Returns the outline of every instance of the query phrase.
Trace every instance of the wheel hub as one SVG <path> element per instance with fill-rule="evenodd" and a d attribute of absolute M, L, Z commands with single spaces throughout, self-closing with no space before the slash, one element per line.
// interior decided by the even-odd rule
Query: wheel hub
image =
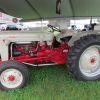
<path fill-rule="evenodd" d="M 91 58 L 90 61 L 91 64 L 95 64 L 96 63 L 96 59 L 95 58 Z"/>
<path fill-rule="evenodd" d="M 15 80 L 15 76 L 14 75 L 10 75 L 8 78 L 9 81 L 14 81 Z"/>
<path fill-rule="evenodd" d="M 5 87 L 10 88 L 15 88 L 19 86 L 22 82 L 23 81 L 23 77 L 21 73 L 21 72 L 16 69 L 12 69 L 14 68 L 10 69 L 7 69 L 2 72 L 0 77 L 1 85 L 2 83 Z"/>
<path fill-rule="evenodd" d="M 100 55 L 98 51 L 98 48 L 90 47 L 92 48 L 90 48 L 83 52 L 83 53 L 80 59 L 80 63 L 81 69 L 85 70 L 86 71 L 92 71 L 96 69 L 98 67 L 100 59 Z"/>

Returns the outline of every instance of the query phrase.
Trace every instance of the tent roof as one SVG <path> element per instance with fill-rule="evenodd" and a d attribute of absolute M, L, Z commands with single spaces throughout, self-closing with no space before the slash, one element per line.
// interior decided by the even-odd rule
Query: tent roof
<path fill-rule="evenodd" d="M 56 0 L 0 0 L 0 12 L 1 12 L 14 16 L 21 18 L 23 18 L 23 20 L 28 20 L 43 19 L 54 18 L 58 18 L 75 17 L 88 17 L 92 16 L 95 17 L 99 17 L 100 15 L 100 0 L 61 0 L 61 14 L 56 14 Z"/>

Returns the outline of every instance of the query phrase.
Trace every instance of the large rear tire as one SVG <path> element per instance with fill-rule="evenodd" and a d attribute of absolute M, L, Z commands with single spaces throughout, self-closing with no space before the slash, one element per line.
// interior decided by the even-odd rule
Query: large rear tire
<path fill-rule="evenodd" d="M 78 80 L 87 81 L 92 81 L 99 80 L 100 78 L 100 36 L 95 34 L 91 34 L 93 35 L 88 35 L 80 38 L 80 40 L 75 41 L 73 46 L 70 49 L 69 53 L 67 57 L 67 65 L 66 63 L 69 72 L 72 77 Z"/>
<path fill-rule="evenodd" d="M 0 89 L 3 90 L 9 90 L 22 88 L 26 86 L 29 80 L 29 72 L 26 66 L 23 64 L 19 62 L 11 61 L 6 61 L 8 62 L 4 62 L 4 63 L 0 65 Z"/>

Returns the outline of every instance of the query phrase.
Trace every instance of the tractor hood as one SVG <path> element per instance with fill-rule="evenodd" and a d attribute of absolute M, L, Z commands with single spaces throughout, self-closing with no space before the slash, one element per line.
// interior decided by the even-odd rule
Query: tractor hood
<path fill-rule="evenodd" d="M 5 40 L 6 40 L 10 42 L 22 42 L 35 41 L 52 41 L 53 39 L 53 33 L 45 32 L 40 32 L 26 31 L 1 31 L 0 34 L 0 41 Z"/>

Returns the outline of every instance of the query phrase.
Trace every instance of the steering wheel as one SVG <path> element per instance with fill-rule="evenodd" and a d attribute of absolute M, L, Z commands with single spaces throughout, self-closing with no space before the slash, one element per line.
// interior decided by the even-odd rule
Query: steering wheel
<path fill-rule="evenodd" d="M 60 32 L 62 31 L 54 26 L 48 24 L 47 26 L 53 30 L 53 31 L 57 31 Z"/>

